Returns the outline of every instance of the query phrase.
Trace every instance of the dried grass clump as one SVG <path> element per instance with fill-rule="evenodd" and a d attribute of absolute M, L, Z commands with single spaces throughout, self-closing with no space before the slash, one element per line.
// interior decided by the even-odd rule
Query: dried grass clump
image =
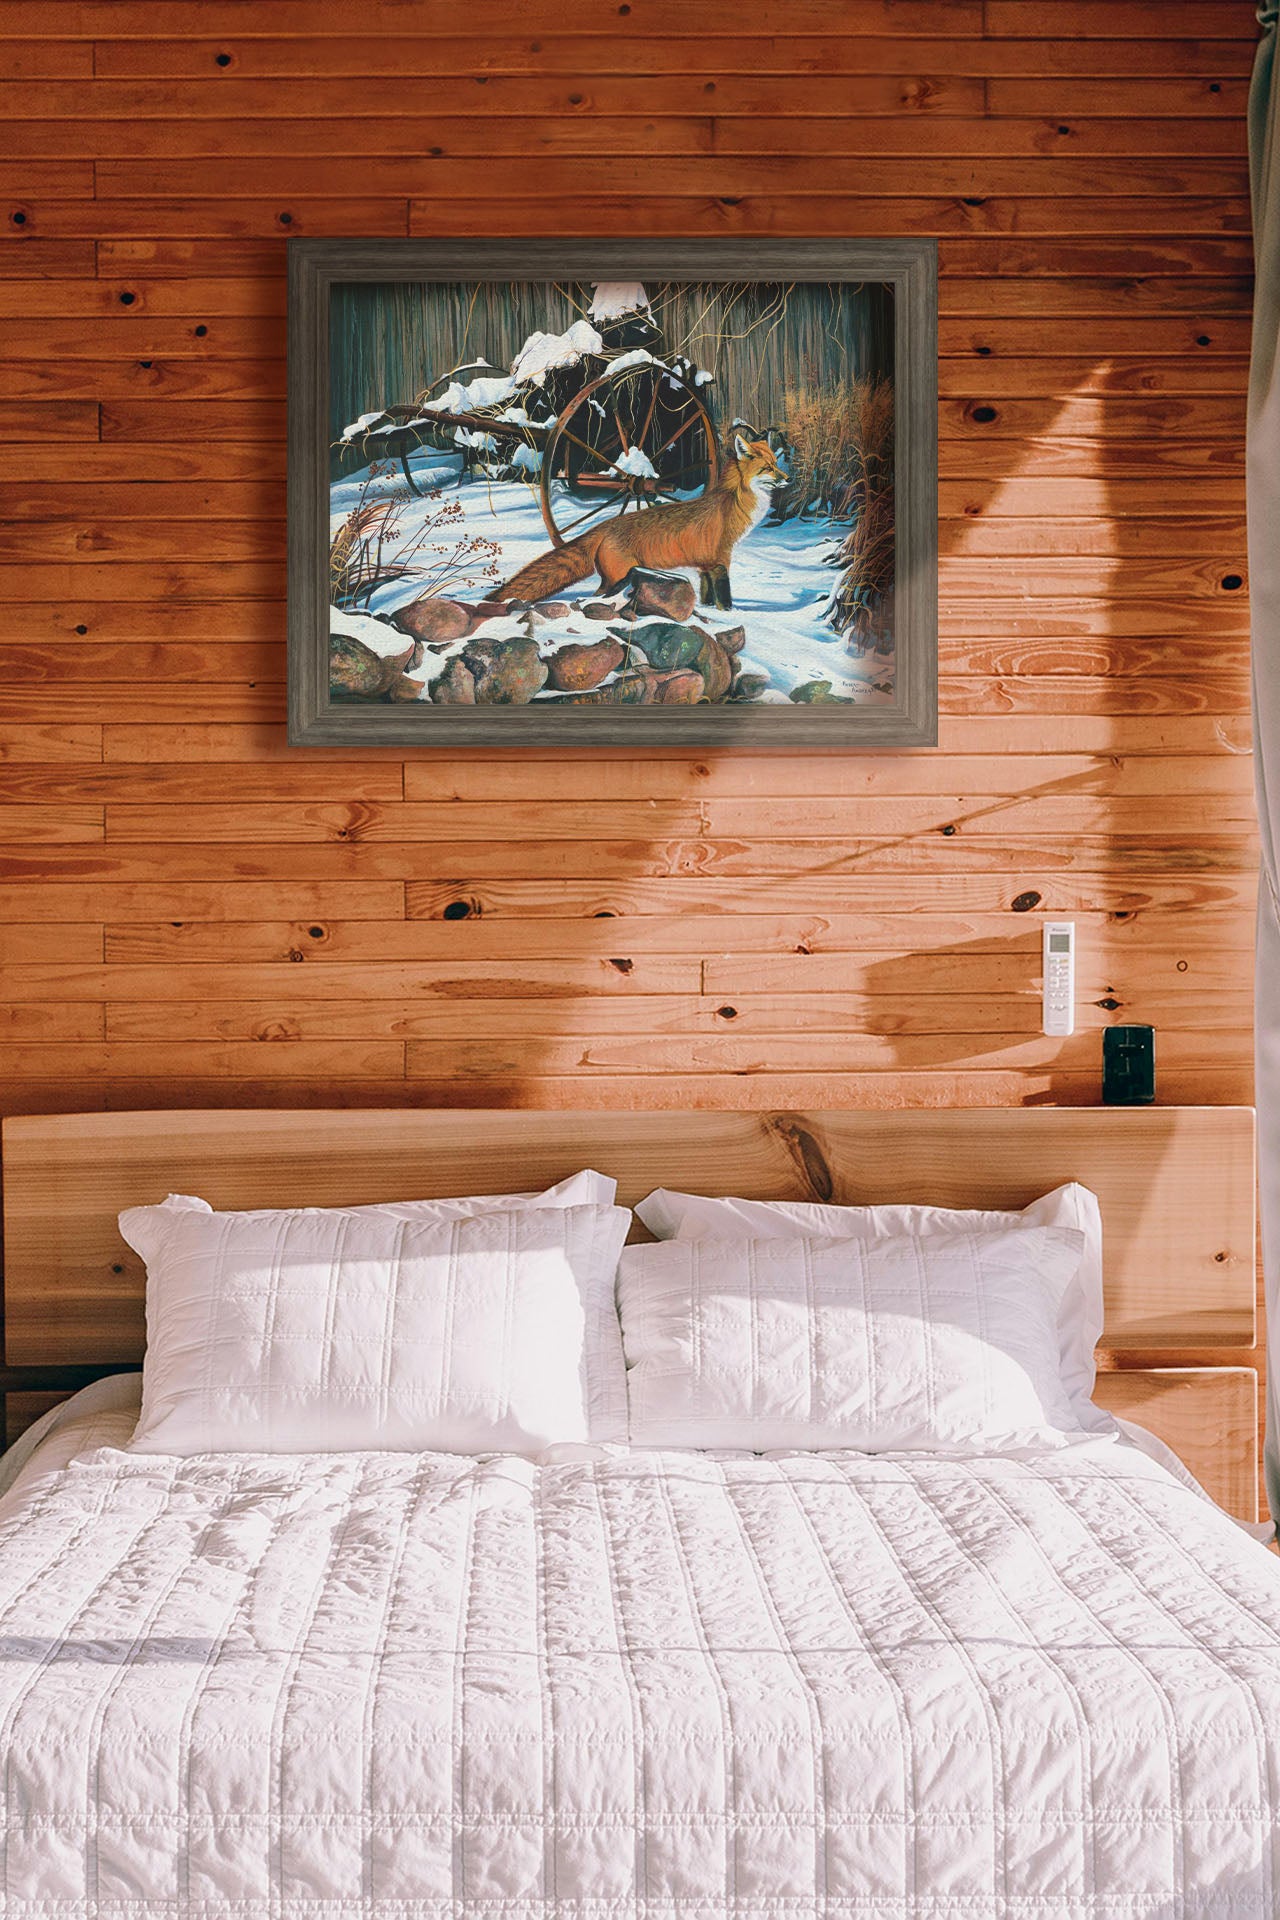
<path fill-rule="evenodd" d="M 851 518 L 866 495 L 893 483 L 893 388 L 887 379 L 877 376 L 835 384 L 810 381 L 786 393 L 782 430 L 789 448 L 789 479 L 783 510 L 787 518 L 815 510 L 837 519 Z"/>
<path fill-rule="evenodd" d="M 386 468 L 374 465 L 357 504 L 333 534 L 329 554 L 330 601 L 334 606 L 352 610 L 368 605 L 375 591 L 388 583 L 413 579 L 420 597 L 470 589 L 485 593 L 500 577 L 500 547 L 491 538 L 466 535 L 464 509 L 455 496 L 445 499 L 439 489 L 430 489 L 420 496 L 429 503 L 417 533 L 403 542 L 400 516 L 408 500 L 407 490 L 400 489 L 391 499 L 368 497 L 375 484 L 385 476 Z"/>
<path fill-rule="evenodd" d="M 864 651 L 874 642 L 881 644 L 889 638 L 895 570 L 894 502 L 892 486 L 871 494 L 857 514 L 834 559 L 843 572 L 833 595 L 829 619 L 838 632 L 855 637 Z"/>
<path fill-rule="evenodd" d="M 789 482 L 780 510 L 789 518 L 810 510 L 852 524 L 832 559 L 842 572 L 833 596 L 830 618 L 837 631 L 853 633 L 865 646 L 881 626 L 894 580 L 894 401 L 892 383 L 881 375 L 837 384 L 811 380 L 787 394 L 783 429 L 790 447 Z"/>
<path fill-rule="evenodd" d="M 346 518 L 333 536 L 329 556 L 330 599 L 334 606 L 353 608 L 367 602 L 376 588 L 385 583 L 406 577 L 413 569 L 384 558 L 384 548 L 394 535 L 394 502 L 374 502 L 360 504 Z"/>

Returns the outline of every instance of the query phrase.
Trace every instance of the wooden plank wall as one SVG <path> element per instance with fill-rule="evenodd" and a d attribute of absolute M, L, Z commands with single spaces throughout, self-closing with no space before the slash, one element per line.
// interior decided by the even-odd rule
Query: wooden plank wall
<path fill-rule="evenodd" d="M 266 1103 L 729 1107 L 1088 1102 L 1098 1097 L 1099 1028 L 1125 1018 L 1157 1023 L 1164 1100 L 1249 1099 L 1253 841 L 1247 731 L 1242 442 L 1250 267 L 1243 115 L 1256 23 L 1245 0 L 484 0 L 478 9 L 447 0 L 7 0 L 1 53 L 0 446 L 0 1094 L 6 1111 Z M 287 234 L 936 234 L 941 240 L 941 748 L 931 752 L 790 757 L 559 758 L 291 751 L 284 746 L 284 253 Z M 1081 1028 L 1066 1042 L 1038 1034 L 1039 923 L 1049 913 L 1079 922 Z"/>

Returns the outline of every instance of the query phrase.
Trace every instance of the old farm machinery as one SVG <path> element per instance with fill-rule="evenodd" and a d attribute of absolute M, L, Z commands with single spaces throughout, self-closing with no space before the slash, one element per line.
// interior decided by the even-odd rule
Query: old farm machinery
<path fill-rule="evenodd" d="M 536 488 L 550 541 L 559 546 L 607 516 L 692 497 L 718 480 L 719 460 L 714 424 L 705 397 L 711 377 L 682 356 L 661 354 L 661 334 L 644 301 L 643 288 L 600 287 L 587 318 L 560 335 L 533 334 L 516 357 L 508 375 L 476 360 L 436 380 L 419 403 L 364 415 L 343 433 L 342 443 L 367 454 L 375 448 L 398 460 L 411 492 L 421 494 L 412 456 L 425 447 L 462 455 L 463 470 L 523 480 Z"/>

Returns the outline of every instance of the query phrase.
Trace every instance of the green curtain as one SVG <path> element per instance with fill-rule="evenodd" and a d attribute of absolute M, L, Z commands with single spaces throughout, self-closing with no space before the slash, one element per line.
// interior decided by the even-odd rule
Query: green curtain
<path fill-rule="evenodd" d="M 1276 868 L 1280 844 L 1280 387 L 1277 383 L 1280 358 L 1280 73 L 1277 69 L 1277 23 L 1280 0 L 1269 0 L 1257 10 L 1264 33 L 1256 57 L 1249 106 L 1249 140 L 1256 280 L 1248 410 L 1247 488 L 1251 585 L 1255 760 L 1262 854 L 1256 977 L 1256 1054 L 1262 1244 L 1269 1332 L 1266 1476 L 1271 1513 L 1280 1524 L 1280 879 Z"/>

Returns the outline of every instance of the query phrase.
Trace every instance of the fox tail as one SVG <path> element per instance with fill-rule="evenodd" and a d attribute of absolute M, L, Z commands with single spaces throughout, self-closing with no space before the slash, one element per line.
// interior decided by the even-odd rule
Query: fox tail
<path fill-rule="evenodd" d="M 588 577 L 596 564 L 596 554 L 604 529 L 591 531 L 540 556 L 519 571 L 501 587 L 495 590 L 494 598 L 532 602 L 547 599 L 567 587 Z"/>

